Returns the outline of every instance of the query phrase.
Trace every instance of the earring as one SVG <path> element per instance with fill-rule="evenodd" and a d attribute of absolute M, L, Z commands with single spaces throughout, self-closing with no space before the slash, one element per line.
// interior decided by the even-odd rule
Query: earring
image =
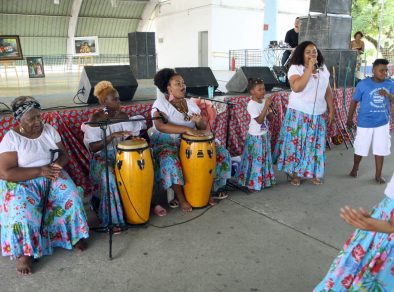
<path fill-rule="evenodd" d="M 26 131 L 24 129 L 20 124 L 19 129 L 20 127 L 20 131 L 22 134 Z"/>

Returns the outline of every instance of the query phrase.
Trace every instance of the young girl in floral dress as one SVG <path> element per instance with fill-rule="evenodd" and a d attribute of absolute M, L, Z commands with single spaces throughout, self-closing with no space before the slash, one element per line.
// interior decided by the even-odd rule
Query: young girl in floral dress
<path fill-rule="evenodd" d="M 352 234 L 347 241 L 337 257 L 332 264 L 326 276 L 317 286 L 314 291 L 318 292 L 325 291 L 394 291 L 394 174 L 385 191 L 385 197 L 369 214 L 363 209 L 355 210 L 347 206 L 341 209 L 341 217 L 349 224 L 357 228 Z"/>
<path fill-rule="evenodd" d="M 271 103 L 271 99 L 269 98 L 264 99 L 265 91 L 265 87 L 262 80 L 256 79 L 250 79 L 248 85 L 248 90 L 251 95 L 251 99 L 248 104 L 247 109 L 251 119 L 243 153 L 240 166 L 236 176 L 239 185 L 248 188 L 249 192 L 255 192 L 259 191 L 263 188 L 270 187 L 275 184 L 275 179 L 272 164 L 270 142 L 270 138 L 267 125 L 267 117 L 271 118 L 269 107 Z"/>

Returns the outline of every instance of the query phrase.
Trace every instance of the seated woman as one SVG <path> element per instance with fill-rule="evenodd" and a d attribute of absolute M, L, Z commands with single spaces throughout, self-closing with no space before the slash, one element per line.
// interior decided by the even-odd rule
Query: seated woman
<path fill-rule="evenodd" d="M 30 259 L 52 254 L 54 247 L 61 247 L 67 249 L 75 248 L 81 250 L 86 248 L 85 238 L 89 237 L 89 230 L 83 205 L 76 186 L 66 172 L 62 169 L 68 161 L 67 153 L 56 130 L 48 124 L 44 124 L 41 118 L 40 105 L 34 98 L 23 96 L 15 99 L 12 103 L 13 116 L 19 123 L 5 135 L 0 144 L 0 212 L 1 234 L 1 247 L 3 256 L 9 256 L 16 259 L 16 267 L 18 272 L 22 274 L 32 274 L 32 263 Z M 40 231 L 43 203 L 43 197 L 48 186 L 50 186 L 42 235 Z M 60 154 L 51 165 L 51 149 L 60 149 Z"/>
<path fill-rule="evenodd" d="M 106 180 L 105 157 L 103 133 L 101 128 L 97 126 L 84 126 L 84 144 L 94 156 L 90 161 L 90 176 L 93 182 L 94 188 L 94 193 L 91 202 L 92 207 L 98 214 L 100 225 L 107 226 L 109 219 L 106 186 Z M 120 226 L 125 224 L 121 202 L 118 191 L 113 166 L 115 164 L 116 152 L 116 145 L 121 141 L 131 136 L 138 137 L 141 130 L 146 128 L 145 122 L 140 121 L 134 122 L 121 122 L 113 124 L 109 124 L 106 131 L 109 168 L 109 184 L 111 201 L 110 205 L 111 209 L 112 223 L 118 226 L 114 231 L 118 231 Z M 97 122 L 109 120 L 129 120 L 128 113 L 121 111 L 120 105 L 119 94 L 109 81 L 101 81 L 95 87 L 94 94 L 98 99 L 103 108 L 92 115 L 90 122 Z M 166 209 L 159 207 L 165 211 Z"/>
<path fill-rule="evenodd" d="M 200 130 L 205 130 L 207 125 L 206 121 L 201 117 L 199 107 L 191 100 L 185 99 L 186 87 L 182 77 L 173 70 L 167 68 L 159 71 L 154 78 L 154 83 L 164 95 L 157 98 L 152 107 L 152 117 L 165 116 L 168 120 L 168 124 L 159 119 L 154 120 L 154 129 L 151 138 L 151 142 L 153 145 L 153 154 L 159 165 L 156 168 L 155 174 L 156 182 L 159 181 L 164 189 L 172 188 L 177 198 L 173 203 L 179 203 L 182 210 L 188 212 L 192 211 L 192 208 L 185 198 L 183 190 L 184 180 L 178 153 L 180 141 L 180 134 L 184 133 L 191 135 L 198 136 L 202 134 Z M 217 161 L 215 180 L 211 190 L 217 193 L 216 198 L 223 199 L 227 197 L 226 191 L 217 191 L 226 185 L 226 181 L 231 175 L 231 158 L 228 151 L 223 147 L 216 143 Z M 215 204 L 211 198 L 210 203 Z"/>

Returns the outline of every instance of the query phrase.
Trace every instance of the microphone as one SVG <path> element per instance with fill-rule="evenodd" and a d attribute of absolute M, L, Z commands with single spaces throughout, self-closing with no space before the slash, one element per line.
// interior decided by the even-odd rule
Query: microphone
<path fill-rule="evenodd" d="M 157 111 L 159 115 L 159 117 L 165 125 L 166 124 L 168 123 L 168 120 L 158 108 L 155 108 Z"/>
<path fill-rule="evenodd" d="M 319 67 L 318 63 L 316 63 L 314 64 L 314 68 L 318 73 L 319 71 Z"/>
<path fill-rule="evenodd" d="M 269 106 L 272 112 L 275 116 L 278 116 L 278 113 L 274 107 L 273 104 L 269 104 L 271 105 Z"/>

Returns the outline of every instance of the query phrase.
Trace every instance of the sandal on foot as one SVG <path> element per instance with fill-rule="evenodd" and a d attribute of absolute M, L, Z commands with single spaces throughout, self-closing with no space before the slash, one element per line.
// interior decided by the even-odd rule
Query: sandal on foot
<path fill-rule="evenodd" d="M 300 186 L 301 182 L 300 178 L 296 177 L 292 177 L 290 181 L 291 185 L 296 186 Z"/>
<path fill-rule="evenodd" d="M 375 181 L 379 184 L 385 184 L 386 182 L 384 178 L 385 177 L 378 177 L 380 178 L 375 177 Z"/>
<path fill-rule="evenodd" d="M 167 213 L 166 209 L 165 209 L 160 205 L 156 205 L 153 210 L 154 214 L 159 217 L 163 217 L 167 215 Z"/>
<path fill-rule="evenodd" d="M 212 199 L 221 200 L 226 199 L 228 196 L 228 194 L 226 190 L 219 190 L 221 191 L 217 191 L 212 197 Z"/>
<path fill-rule="evenodd" d="M 169 207 L 174 209 L 179 207 L 179 203 L 178 200 L 175 199 L 169 202 Z"/>

